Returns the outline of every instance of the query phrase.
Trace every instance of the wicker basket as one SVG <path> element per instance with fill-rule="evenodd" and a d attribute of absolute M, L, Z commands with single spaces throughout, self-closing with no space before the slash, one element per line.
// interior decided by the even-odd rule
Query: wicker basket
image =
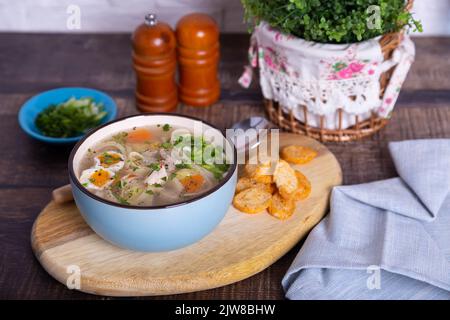
<path fill-rule="evenodd" d="M 312 137 L 321 141 L 327 141 L 342 142 L 356 140 L 374 133 L 384 127 L 387 123 L 388 119 L 380 117 L 373 111 L 369 119 L 361 120 L 358 115 L 355 115 L 355 124 L 348 128 L 342 130 L 342 125 L 343 109 L 337 109 L 338 128 L 333 130 L 325 128 L 325 116 L 320 116 L 320 127 L 313 127 L 308 124 L 307 110 L 307 106 L 301 106 L 304 116 L 304 122 L 297 120 L 294 116 L 292 110 L 287 114 L 278 102 L 265 99 L 264 103 L 266 111 L 270 120 L 282 129 L 296 133 L 303 134 Z M 385 34 L 379 41 L 383 54 L 385 60 L 390 59 L 394 50 L 398 47 L 402 39 L 402 32 Z M 380 96 L 382 97 L 396 66 L 382 73 L 380 77 L 380 88 L 381 86 Z M 414 0 L 408 0 L 405 9 L 410 10 Z"/>

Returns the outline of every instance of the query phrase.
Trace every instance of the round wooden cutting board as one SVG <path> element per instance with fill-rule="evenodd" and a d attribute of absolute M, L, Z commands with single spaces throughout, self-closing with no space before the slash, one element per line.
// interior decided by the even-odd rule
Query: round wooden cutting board
<path fill-rule="evenodd" d="M 72 288 L 77 285 L 79 279 L 79 290 L 89 293 L 112 296 L 135 296 L 175 294 L 209 289 L 226 285 L 249 277 L 263 270 L 276 261 L 294 246 L 311 228 L 317 224 L 327 211 L 331 188 L 342 183 L 341 169 L 334 155 L 317 141 L 303 136 L 280 133 L 280 146 L 294 144 L 311 147 L 318 151 L 318 157 L 308 164 L 294 167 L 300 170 L 311 180 L 312 192 L 308 199 L 298 202 L 295 214 L 286 221 L 277 220 L 265 212 L 254 215 L 244 214 L 231 207 L 223 220 L 213 232 L 195 244 L 173 251 L 158 253 L 135 252 L 117 247 L 100 238 L 84 221 L 74 203 L 58 204 L 52 201 L 46 206 L 35 221 L 31 234 L 32 247 L 36 256 L 46 271 L 59 281 Z"/>

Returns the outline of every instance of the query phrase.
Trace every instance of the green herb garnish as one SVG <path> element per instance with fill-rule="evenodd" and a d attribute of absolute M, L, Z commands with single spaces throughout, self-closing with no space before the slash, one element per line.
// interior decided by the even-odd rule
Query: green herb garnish
<path fill-rule="evenodd" d="M 167 150 L 171 148 L 172 146 L 173 145 L 169 142 L 165 142 L 161 144 L 161 147 Z"/>
<path fill-rule="evenodd" d="M 206 163 L 205 158 L 206 149 L 212 147 L 211 143 L 207 141 L 204 137 L 194 137 L 191 142 L 191 159 L 194 163 L 198 164 L 202 167 L 211 172 L 217 180 L 223 179 L 223 175 L 229 168 L 229 164 Z M 216 154 L 216 152 L 223 153 L 223 149 L 216 147 L 211 153 L 211 157 L 214 157 Z"/>
<path fill-rule="evenodd" d="M 161 167 L 159 163 L 153 163 L 147 166 L 154 171 L 158 171 L 162 168 Z"/>
<path fill-rule="evenodd" d="M 83 134 L 89 129 L 98 126 L 107 113 L 104 110 L 103 104 L 94 102 L 92 98 L 83 98 L 79 99 L 71 98 L 65 102 L 51 105 L 41 112 L 38 115 L 35 122 L 37 128 L 46 136 L 60 138 L 77 136 Z"/>
<path fill-rule="evenodd" d="M 168 124 L 164 124 L 162 128 L 164 132 L 165 130 L 166 132 L 170 130 L 171 128 L 172 127 Z"/>
<path fill-rule="evenodd" d="M 117 142 L 118 143 L 123 145 L 124 143 L 125 145 L 126 138 L 128 135 L 128 133 L 126 132 L 121 132 L 117 134 L 112 137 L 113 141 Z"/>
<path fill-rule="evenodd" d="M 209 164 L 203 163 L 205 164 L 201 164 L 201 167 L 211 172 L 217 180 L 219 180 L 223 178 L 223 174 L 227 171 L 228 171 L 229 165 L 227 164 Z"/>
<path fill-rule="evenodd" d="M 178 169 L 191 169 L 192 167 L 191 165 L 183 163 L 179 163 L 181 164 L 175 164 L 175 167 Z"/>
<path fill-rule="evenodd" d="M 176 173 L 171 173 L 169 176 L 169 180 L 172 180 L 177 176 Z"/>
<path fill-rule="evenodd" d="M 173 145 L 176 146 L 177 146 L 184 141 L 184 137 L 182 136 L 178 136 L 176 140 L 174 141 Z"/>
<path fill-rule="evenodd" d="M 129 205 L 129 202 L 124 198 L 120 196 L 115 194 L 116 193 L 113 193 L 114 197 L 118 200 L 118 202 L 125 205 Z"/>
<path fill-rule="evenodd" d="M 114 156 L 110 154 L 105 152 L 102 156 L 103 156 L 103 159 L 102 159 L 105 164 L 113 164 L 117 162 L 123 160 L 120 157 Z"/>

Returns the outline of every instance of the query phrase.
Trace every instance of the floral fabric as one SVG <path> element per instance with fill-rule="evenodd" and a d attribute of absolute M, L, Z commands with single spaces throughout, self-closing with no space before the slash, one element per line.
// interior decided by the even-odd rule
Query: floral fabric
<path fill-rule="evenodd" d="M 319 126 L 319 116 L 325 116 L 325 126 L 329 129 L 335 129 L 339 126 L 334 112 L 340 107 L 345 111 L 343 121 L 341 125 L 343 129 L 355 124 L 355 114 L 362 120 L 369 117 L 372 111 L 377 112 L 384 117 L 389 117 L 398 95 L 399 91 L 414 58 L 414 46 L 409 37 L 405 36 L 400 46 L 395 50 L 392 59 L 385 62 L 379 42 L 380 37 L 359 43 L 338 45 L 334 44 L 320 44 L 282 34 L 265 23 L 261 23 L 253 33 L 249 53 L 250 67 L 259 66 L 261 88 L 265 98 L 278 101 L 286 111 L 293 111 L 295 117 L 301 121 L 305 121 L 302 106 L 306 106 L 308 111 L 307 115 L 309 124 L 313 126 Z M 397 66 L 383 97 L 380 99 L 380 86 L 379 81 L 381 73 L 393 66 Z M 252 68 L 247 68 L 239 81 L 244 87 L 249 87 L 252 77 Z"/>

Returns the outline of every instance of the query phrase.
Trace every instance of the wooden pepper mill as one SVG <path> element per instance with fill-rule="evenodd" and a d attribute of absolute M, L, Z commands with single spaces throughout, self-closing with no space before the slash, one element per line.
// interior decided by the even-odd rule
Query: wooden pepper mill
<path fill-rule="evenodd" d="M 175 80 L 176 66 L 176 41 L 174 32 L 168 24 L 161 22 L 157 22 L 155 14 L 149 14 L 145 16 L 145 22 L 136 28 L 132 36 L 133 48 L 133 52 L 132 57 L 137 79 L 137 85 L 135 95 L 138 109 L 143 112 L 169 112 L 175 109 L 178 103 L 177 88 Z"/>
<path fill-rule="evenodd" d="M 179 95 L 180 101 L 187 105 L 196 106 L 208 106 L 213 104 L 219 99 L 220 93 L 220 83 L 217 76 L 219 56 L 219 29 L 215 21 L 209 15 L 198 13 L 195 13 L 184 16 L 178 23 L 176 29 L 178 48 L 179 76 Z"/>

